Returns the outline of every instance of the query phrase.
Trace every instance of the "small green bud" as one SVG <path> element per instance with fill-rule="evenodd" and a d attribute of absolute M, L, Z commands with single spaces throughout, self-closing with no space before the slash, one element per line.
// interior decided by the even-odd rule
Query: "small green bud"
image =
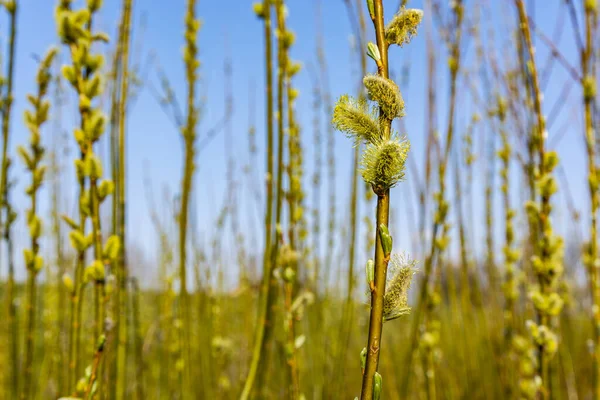
<path fill-rule="evenodd" d="M 387 259 L 391 254 L 393 241 L 391 235 L 390 237 L 389 231 L 386 225 L 385 224 L 381 224 L 379 228 L 379 233 L 384 254 L 384 255 Z"/>
<path fill-rule="evenodd" d="M 84 160 L 79 159 L 75 159 L 74 162 L 77 178 L 80 180 L 84 179 L 85 177 L 89 175 L 89 170 L 87 169 L 87 165 Z"/>
<path fill-rule="evenodd" d="M 35 255 L 32 267 L 35 274 L 36 273 L 40 272 L 43 267 L 44 264 L 43 257 L 39 255 Z"/>
<path fill-rule="evenodd" d="M 42 232 L 42 224 L 40 219 L 36 216 L 32 217 L 28 223 L 28 225 L 29 229 L 31 238 L 35 240 L 36 239 L 40 237 Z"/>
<path fill-rule="evenodd" d="M 379 400 L 381 399 L 382 385 L 382 376 L 377 372 L 375 372 L 374 378 L 373 399 L 375 400 Z"/>
<path fill-rule="evenodd" d="M 103 252 L 104 258 L 110 261 L 116 260 L 119 254 L 120 249 L 121 245 L 120 242 L 120 238 L 116 235 L 111 235 L 107 240 Z"/>
<path fill-rule="evenodd" d="M 105 270 L 104 263 L 98 260 L 94 260 L 91 265 L 86 268 L 86 270 L 90 269 L 90 274 L 93 279 L 97 281 L 101 281 L 104 280 L 105 276 Z"/>
<path fill-rule="evenodd" d="M 97 54 L 95 55 L 91 55 L 87 56 L 86 60 L 86 64 L 91 73 L 93 73 L 99 69 L 101 68 L 104 63 L 104 56 L 101 54 Z"/>
<path fill-rule="evenodd" d="M 98 351 L 102 351 L 106 342 L 106 336 L 103 334 L 101 334 L 98 340 L 97 345 L 97 349 Z"/>
<path fill-rule="evenodd" d="M 544 154 L 544 168 L 547 173 L 551 173 L 555 168 L 558 165 L 559 161 L 558 155 L 556 151 L 549 151 Z"/>
<path fill-rule="evenodd" d="M 449 57 L 448 60 L 448 67 L 451 73 L 456 73 L 458 69 L 458 61 L 453 57 Z"/>
<path fill-rule="evenodd" d="M 74 137 L 76 141 L 79 145 L 83 145 L 85 143 L 86 139 L 85 135 L 83 131 L 83 130 L 77 128 L 77 129 L 74 130 Z"/>
<path fill-rule="evenodd" d="M 70 65 L 64 65 L 61 67 L 61 71 L 63 76 L 72 86 L 76 86 L 77 84 L 77 75 L 74 67 Z"/>
<path fill-rule="evenodd" d="M 367 45 L 367 55 L 371 58 L 377 63 L 381 63 L 381 57 L 378 46 L 374 43 L 370 41 Z"/>
<path fill-rule="evenodd" d="M 586 76 L 583 80 L 583 90 L 584 98 L 586 102 L 590 102 L 593 101 L 596 96 L 597 90 L 596 81 L 594 76 L 590 75 Z"/>
<path fill-rule="evenodd" d="M 93 12 L 97 11 L 98 10 L 102 7 L 103 0 L 88 0 L 87 3 L 87 5 L 90 11 Z"/>
<path fill-rule="evenodd" d="M 262 19 L 265 16 L 264 7 L 262 3 L 261 3 L 258 2 L 253 4 L 253 10 L 255 14 L 257 17 Z"/>
<path fill-rule="evenodd" d="M 294 341 L 294 345 L 295 349 L 298 349 L 302 347 L 306 340 L 306 336 L 305 335 L 301 335 L 297 337 L 296 337 Z"/>
<path fill-rule="evenodd" d="M 374 281 L 374 261 L 370 259 L 369 259 L 366 264 L 366 273 L 367 283 L 369 287 L 371 287 Z"/>
<path fill-rule="evenodd" d="M 366 367 L 367 352 L 367 348 L 365 346 L 361 351 L 360 356 L 361 364 L 361 368 L 363 371 Z"/>
<path fill-rule="evenodd" d="M 367 3 L 368 9 L 371 19 L 373 19 L 375 18 L 374 1 L 375 0 L 367 0 Z"/>
<path fill-rule="evenodd" d="M 103 173 L 102 165 L 100 159 L 93 154 L 89 154 L 85 159 L 86 164 L 86 168 L 89 174 L 90 179 L 95 180 L 99 179 Z"/>
<path fill-rule="evenodd" d="M 33 172 L 33 176 L 34 186 L 39 187 L 42 183 L 43 182 L 46 170 L 46 166 L 41 166 Z"/>
<path fill-rule="evenodd" d="M 585 11 L 586 11 L 593 14 L 597 13 L 598 9 L 598 0 L 585 0 L 585 6 L 584 4 Z"/>
<path fill-rule="evenodd" d="M 292 62 L 288 63 L 287 71 L 289 76 L 292 77 L 294 76 L 301 71 L 302 68 L 302 64 L 299 62 Z"/>
<path fill-rule="evenodd" d="M 292 268 L 288 267 L 284 269 L 283 278 L 287 283 L 292 282 L 295 278 L 296 274 L 294 270 Z"/>
<path fill-rule="evenodd" d="M 83 89 L 85 94 L 88 98 L 93 99 L 101 93 L 102 87 L 102 81 L 100 75 L 94 75 L 92 78 L 84 82 L 84 87 Z"/>
<path fill-rule="evenodd" d="M 83 94 L 80 94 L 79 99 L 79 106 L 80 110 L 84 112 L 89 111 L 91 107 L 91 103 L 90 98 Z"/>
<path fill-rule="evenodd" d="M 83 252 L 87 249 L 88 245 L 87 241 L 84 235 L 78 230 L 74 230 L 69 233 L 69 237 L 72 247 L 79 252 Z"/>
<path fill-rule="evenodd" d="M 76 385 L 76 391 L 80 393 L 84 393 L 86 391 L 87 385 L 87 379 L 84 377 L 79 380 Z"/>
<path fill-rule="evenodd" d="M 108 196 L 112 194 L 113 194 L 115 186 L 112 180 L 108 179 L 103 179 L 98 186 L 98 194 L 100 198 L 101 202 L 102 201 Z"/>
<path fill-rule="evenodd" d="M 4 2 L 4 5 L 6 9 L 9 14 L 12 14 L 16 12 L 16 2 L 13 0 L 9 0 Z"/>
<path fill-rule="evenodd" d="M 94 34 L 92 37 L 92 41 L 98 42 L 109 43 L 110 39 L 108 35 L 107 34 L 103 32 L 101 32 Z"/>
<path fill-rule="evenodd" d="M 35 167 L 35 163 L 33 159 L 28 152 L 23 146 L 18 146 L 17 148 L 17 152 L 23 161 L 23 162 L 27 167 L 27 168 L 31 170 Z"/>
<path fill-rule="evenodd" d="M 66 222 L 72 229 L 76 230 L 79 230 L 79 225 L 72 219 L 66 215 L 62 214 L 61 217 L 65 223 Z"/>
<path fill-rule="evenodd" d="M 24 261 L 27 268 L 30 268 L 33 263 L 34 256 L 32 251 L 30 250 L 32 249 L 24 249 L 23 251 Z"/>
<path fill-rule="evenodd" d="M 69 293 L 72 293 L 74 289 L 74 284 L 73 280 L 69 274 L 64 274 L 62 277 L 62 281 L 65 287 Z"/>

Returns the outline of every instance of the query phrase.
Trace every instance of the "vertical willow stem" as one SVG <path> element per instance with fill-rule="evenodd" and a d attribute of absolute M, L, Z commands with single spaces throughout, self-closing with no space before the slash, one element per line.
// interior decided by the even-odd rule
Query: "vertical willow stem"
<path fill-rule="evenodd" d="M 514 212 L 511 207 L 510 176 L 510 165 L 512 152 L 507 132 L 505 126 L 505 105 L 504 100 L 500 99 L 498 103 L 497 115 L 501 124 L 500 129 L 500 134 L 502 142 L 502 148 L 498 153 L 502 163 L 502 167 L 500 171 L 501 181 L 502 201 L 505 220 L 504 239 L 504 248 L 503 248 L 505 268 L 505 280 L 503 286 L 505 300 L 504 311 L 504 320 L 505 324 L 504 335 L 504 349 L 506 361 L 505 370 L 507 380 L 504 393 L 509 398 L 512 398 L 514 387 L 512 368 L 511 362 L 508 356 L 511 352 L 512 342 L 516 329 L 516 302 L 518 299 L 518 286 L 515 262 L 518 261 L 513 248 L 514 243 L 513 216 Z"/>
<path fill-rule="evenodd" d="M 126 191 L 125 187 L 126 171 L 126 156 L 125 143 L 127 107 L 127 99 L 129 88 L 129 50 L 133 0 L 124 0 L 123 7 L 123 14 L 121 23 L 122 35 L 119 39 L 119 46 L 121 50 L 116 56 L 120 67 L 115 72 L 115 85 L 120 82 L 120 88 L 114 88 L 114 92 L 118 94 L 118 110 L 117 114 L 118 126 L 118 138 L 115 142 L 113 147 L 118 165 L 112 163 L 117 173 L 113 173 L 116 186 L 116 193 L 113 199 L 113 216 L 115 224 L 114 233 L 119 236 L 121 245 L 119 258 L 116 264 L 117 285 L 115 305 L 116 310 L 115 314 L 117 335 L 116 376 L 117 381 L 114 385 L 116 389 L 116 393 L 119 398 L 124 398 L 124 384 L 126 380 L 126 364 L 127 320 L 126 316 L 127 304 L 127 281 L 128 275 L 126 261 Z"/>
<path fill-rule="evenodd" d="M 53 366 L 56 370 L 57 382 L 57 393 L 63 393 L 66 389 L 68 374 L 68 341 L 66 337 L 69 326 L 67 320 L 67 291 L 61 285 L 63 277 L 66 272 L 66 261 L 63 243 L 63 233 L 60 219 L 61 187 L 61 174 L 62 168 L 60 163 L 59 154 L 62 149 L 61 130 L 62 124 L 63 87 L 59 72 L 57 72 L 54 80 L 55 88 L 53 96 L 53 101 L 55 105 L 54 119 L 52 145 L 53 146 L 50 164 L 50 169 L 52 182 L 50 198 L 51 208 L 52 232 L 54 239 L 55 262 L 57 267 L 57 273 L 58 296 L 56 304 L 58 310 L 56 343 L 58 351 Z M 58 61 L 56 70 L 60 71 L 60 63 Z"/>
<path fill-rule="evenodd" d="M 49 71 L 57 50 L 51 49 L 41 62 L 36 76 L 37 82 L 37 93 L 28 97 L 33 109 L 24 111 L 25 123 L 30 133 L 28 147 L 19 146 L 18 151 L 27 169 L 31 175 L 31 182 L 25 191 L 30 200 L 30 207 L 27 211 L 27 225 L 29 229 L 30 241 L 30 248 L 23 251 L 25 264 L 28 273 L 27 294 L 27 319 L 24 373 L 24 382 L 21 394 L 21 399 L 26 400 L 35 397 L 35 390 L 33 384 L 33 377 L 35 346 L 35 334 L 37 286 L 36 277 L 43 267 L 43 259 L 39 254 L 40 247 L 39 241 L 42 231 L 42 221 L 37 214 L 38 208 L 38 191 L 43 182 L 46 168 L 41 164 L 45 151 L 41 144 L 40 130 L 42 125 L 48 120 L 48 111 L 50 104 L 45 98 L 51 78 Z"/>
<path fill-rule="evenodd" d="M 439 250 L 436 244 L 440 230 L 445 231 L 447 211 L 441 213 L 441 208 L 447 208 L 445 189 L 445 174 L 454 134 L 454 117 L 456 105 L 457 83 L 458 72 L 460 68 L 461 56 L 460 58 L 463 14 L 463 0 L 459 0 L 454 3 L 455 11 L 455 36 L 450 47 L 450 60 L 449 64 L 450 76 L 450 94 L 445 149 L 440 161 L 439 170 L 440 189 L 436 196 L 438 196 L 438 213 L 440 218 L 434 218 L 430 250 L 426 257 L 424 265 L 424 277 L 418 299 L 417 310 L 421 310 L 426 304 L 431 276 Z M 423 309 L 426 312 L 418 311 L 412 321 L 410 336 L 410 345 L 404 365 L 410 365 L 413 357 L 413 352 L 418 348 L 419 330 L 422 318 L 426 318 L 427 309 Z M 410 372 L 402 376 L 402 393 L 406 396 L 409 390 L 410 378 Z"/>
<path fill-rule="evenodd" d="M 535 192 L 538 203 L 534 203 L 535 210 L 530 213 L 530 219 L 534 220 L 540 236 L 535 244 L 535 255 L 537 263 L 532 263 L 539 283 L 539 295 L 546 299 L 550 299 L 552 295 L 556 295 L 556 283 L 561 274 L 562 270 L 556 267 L 556 258 L 563 241 L 553 233 L 551 221 L 551 196 L 557 190 L 553 179 L 552 172 L 558 162 L 558 155 L 546 151 L 546 139 L 547 135 L 545 118 L 542 109 L 542 97 L 537 72 L 529 20 L 523 0 L 514 0 L 517 8 L 521 32 L 529 59 L 528 65 L 531 81 L 531 95 L 536 118 L 536 125 L 532 131 L 532 142 L 537 153 L 538 161 Z M 542 379 L 539 393 L 543 399 L 553 398 L 550 367 L 552 351 L 549 351 L 548 341 L 541 342 L 533 335 L 537 348 L 537 373 Z M 538 325 L 551 330 L 552 316 L 560 313 L 561 305 L 557 308 L 556 312 L 550 312 L 548 307 L 543 308 L 534 302 L 538 318 Z M 548 340 L 556 340 L 555 337 Z M 553 347 L 559 345 L 555 343 Z"/>
<path fill-rule="evenodd" d="M 295 104 L 297 93 L 292 84 L 292 79 L 299 70 L 299 66 L 289 58 L 289 49 L 292 43 L 293 33 L 288 30 L 284 14 L 278 12 L 278 31 L 288 40 L 283 40 L 284 46 L 280 67 L 283 71 L 285 91 L 284 96 L 287 103 L 288 155 L 288 162 L 287 169 L 289 189 L 286 195 L 289 207 L 289 217 L 288 236 L 290 252 L 296 256 L 294 261 L 287 267 L 290 271 L 284 271 L 284 280 L 285 326 L 283 330 L 287 330 L 286 345 L 288 385 L 289 398 L 296 400 L 300 398 L 299 360 L 296 347 L 296 325 L 297 313 L 291 308 L 298 291 L 299 261 L 302 238 L 297 234 L 302 223 L 301 211 L 303 194 L 302 185 L 302 151 L 300 139 L 300 128 L 295 117 Z M 282 0 L 277 7 L 283 10 L 286 3 Z"/>
<path fill-rule="evenodd" d="M 362 379 L 361 400 L 369 400 L 373 399 L 374 376 L 378 369 L 383 323 L 383 307 L 388 261 L 384 254 L 381 241 L 381 235 L 377 234 L 375 245 L 375 272 L 374 281 L 375 289 L 371 298 L 371 306 L 369 322 L 369 329 L 366 364 Z M 381 57 L 381 65 L 378 72 L 381 77 L 388 78 L 388 46 L 384 33 L 384 12 L 382 0 L 374 0 L 374 24 L 377 44 Z M 389 188 L 382 193 L 377 193 L 376 225 L 378 229 L 382 225 L 387 227 L 389 222 L 389 207 L 390 201 Z M 382 135 L 385 140 L 390 138 L 391 120 L 385 120 Z"/>
<path fill-rule="evenodd" d="M 282 239 L 281 223 L 284 197 L 283 186 L 284 166 L 283 162 L 285 133 L 284 117 L 285 77 L 284 72 L 287 60 L 287 52 L 284 35 L 285 27 L 285 8 L 282 0 L 275 0 L 273 4 L 276 12 L 277 29 L 280 33 L 277 42 L 277 118 L 277 173 L 275 191 L 275 230 L 270 251 L 270 261 L 271 275 L 276 264 L 279 253 L 279 246 Z M 267 299 L 264 337 L 262 345 L 263 360 L 263 366 L 259 371 L 258 382 L 262 396 L 266 393 L 268 386 L 266 378 L 269 374 L 272 349 L 273 345 L 272 341 L 275 325 L 275 307 L 277 299 L 278 289 L 277 279 L 272 275 L 270 281 Z"/>
<path fill-rule="evenodd" d="M 135 381 L 136 395 L 138 400 L 142 400 L 146 398 L 144 394 L 145 380 L 144 381 L 145 363 L 143 353 L 143 343 L 142 332 L 140 324 L 140 294 L 139 285 L 137 279 L 132 278 L 131 282 L 132 288 L 132 309 L 133 317 L 132 323 L 134 330 L 134 335 L 136 367 L 136 383 Z"/>
<path fill-rule="evenodd" d="M 600 399 L 600 312 L 598 308 L 600 304 L 600 272 L 597 265 L 598 251 L 597 213 L 600 201 L 598 187 L 598 167 L 596 163 L 596 153 L 595 149 L 596 141 L 594 130 L 592 111 L 597 82 L 592 74 L 593 68 L 592 63 L 594 52 L 592 36 L 597 24 L 598 12 L 598 4 L 594 10 L 593 5 L 585 5 L 585 47 L 581 53 L 581 60 L 584 112 L 584 124 L 588 165 L 588 172 L 590 203 L 590 237 L 586 255 L 592 302 L 592 320 L 594 345 L 593 364 L 593 398 L 596 400 Z"/>
<path fill-rule="evenodd" d="M 32 394 L 32 383 L 33 361 L 34 354 L 35 318 L 36 320 L 35 306 L 37 295 L 36 278 L 35 274 L 29 274 L 27 285 L 28 298 L 27 299 L 27 323 L 26 346 L 26 353 L 24 371 L 24 382 L 21 399 L 28 399 Z"/>
<path fill-rule="evenodd" d="M 0 224 L 3 230 L 3 239 L 10 244 L 10 230 L 12 222 L 11 209 L 9 203 L 9 192 L 8 175 L 10 163 L 8 148 L 10 129 L 10 121 L 13 98 L 13 91 L 16 42 L 16 23 L 19 0 L 14 0 L 12 10 L 8 9 L 10 16 L 9 29 L 8 68 L 6 90 L 2 112 L 2 162 L 0 178 Z M 14 397 L 18 396 L 19 378 L 17 325 L 16 318 L 16 307 L 14 303 L 15 289 L 14 267 L 11 260 L 12 256 L 10 245 L 8 251 L 9 266 L 6 302 L 7 300 L 8 318 L 7 324 L 9 333 L 10 363 L 10 368 L 12 372 L 9 377 L 11 384 L 11 390 Z M 1 218 L 3 213 L 4 220 Z"/>
<path fill-rule="evenodd" d="M 199 65 L 197 58 L 197 34 L 199 23 L 196 18 L 196 0 L 188 0 L 185 20 L 186 28 L 185 37 L 186 43 L 184 60 L 186 69 L 187 91 L 187 114 L 186 123 L 182 130 L 185 146 L 185 156 L 181 196 L 181 206 L 179 214 L 179 247 L 180 300 L 181 339 L 181 355 L 184 366 L 180 380 L 182 381 L 181 394 L 184 398 L 188 396 L 187 392 L 189 388 L 192 365 L 190 363 L 190 332 L 191 322 L 189 304 L 189 295 L 187 285 L 187 267 L 186 260 L 189 205 L 194 175 L 196 154 L 195 150 L 197 118 L 196 95 L 197 69 Z"/>
<path fill-rule="evenodd" d="M 95 282 L 95 320 L 93 340 L 95 344 L 103 330 L 104 310 L 104 283 L 105 277 L 99 209 L 100 197 L 98 193 L 97 181 L 102 175 L 102 164 L 94 154 L 93 146 L 100 138 L 104 131 L 104 117 L 99 109 L 92 106 L 92 101 L 99 96 L 102 90 L 102 81 L 97 69 L 104 58 L 100 55 L 92 54 L 90 50 L 93 40 L 87 38 L 95 37 L 92 29 L 94 16 L 102 5 L 97 2 L 88 2 L 84 10 L 71 11 L 71 1 L 61 0 L 56 10 L 56 18 L 61 41 L 68 46 L 71 56 L 71 64 L 64 66 L 62 72 L 73 88 L 79 99 L 79 128 L 73 132 L 80 152 L 80 159 L 76 161 L 76 169 L 79 186 L 79 200 L 78 204 L 79 222 L 68 222 L 73 227 L 71 242 L 77 252 L 77 263 L 75 275 L 75 288 L 72 293 L 72 327 L 70 355 L 70 376 L 69 385 L 73 390 L 79 371 L 83 302 L 82 298 L 87 280 L 93 278 Z M 86 275 L 84 269 L 87 249 L 90 245 L 94 246 L 94 262 Z M 92 219 L 92 232 L 89 240 L 85 236 L 86 221 L 88 216 Z M 71 17 L 72 13 L 85 11 L 85 18 L 75 21 Z M 90 181 L 89 194 L 86 191 L 87 176 Z M 89 55 L 85 58 L 77 56 L 83 52 Z M 79 24 L 76 30 L 72 24 Z"/>
<path fill-rule="evenodd" d="M 273 103 L 273 77 L 271 15 L 271 0 L 263 0 L 261 17 L 264 24 L 266 79 L 266 114 L 267 136 L 266 168 L 267 170 L 266 185 L 265 239 L 263 258 L 263 273 L 259 303 L 259 314 L 255 333 L 252 360 L 240 399 L 244 400 L 250 398 L 261 361 L 263 357 L 263 344 L 265 340 L 265 332 L 267 325 L 273 323 L 267 319 L 269 306 L 268 299 L 271 283 L 272 267 L 270 258 L 271 250 L 272 217 L 273 209 L 273 180 L 274 170 L 273 149 L 274 139 L 273 118 L 274 114 Z"/>

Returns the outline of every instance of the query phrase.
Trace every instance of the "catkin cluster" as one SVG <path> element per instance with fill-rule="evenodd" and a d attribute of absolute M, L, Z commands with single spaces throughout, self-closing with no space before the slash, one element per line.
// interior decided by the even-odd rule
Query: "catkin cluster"
<path fill-rule="evenodd" d="M 45 151 L 41 141 L 41 127 L 49 118 L 50 103 L 46 98 L 51 78 L 50 68 L 57 51 L 56 49 L 50 49 L 40 63 L 37 75 L 37 94 L 26 96 L 33 109 L 24 111 L 24 118 L 25 124 L 30 134 L 28 148 L 20 145 L 17 149 L 18 153 L 32 177 L 30 185 L 26 188 L 26 193 L 31 201 L 31 206 L 26 213 L 29 232 L 32 244 L 30 249 L 24 249 L 25 264 L 29 272 L 35 275 L 40 271 L 43 265 L 43 260 L 39 253 L 38 240 L 42 233 L 42 222 L 37 212 L 37 192 L 43 182 L 47 166 L 41 164 Z"/>
<path fill-rule="evenodd" d="M 72 229 L 69 235 L 70 243 L 79 256 L 74 280 L 68 275 L 63 277 L 63 281 L 72 298 L 73 326 L 75 330 L 71 337 L 70 362 L 71 367 L 69 383 L 75 386 L 77 394 L 94 394 L 99 386 L 95 384 L 96 374 L 87 373 L 79 379 L 81 318 L 82 310 L 81 305 L 84 288 L 88 282 L 95 282 L 95 310 L 94 341 L 101 339 L 104 326 L 108 291 L 106 287 L 107 277 L 106 267 L 114 263 L 119 254 L 120 238 L 114 235 L 103 241 L 100 223 L 100 206 L 114 191 L 114 181 L 103 178 L 103 166 L 101 160 L 94 154 L 94 146 L 100 139 L 105 131 L 107 119 L 97 103 L 105 87 L 105 79 L 102 69 L 104 62 L 104 55 L 94 52 L 94 44 L 108 42 L 109 38 L 105 33 L 92 31 L 93 19 L 102 6 L 103 0 L 87 0 L 86 5 L 79 9 L 72 9 L 72 0 L 60 0 L 55 12 L 58 35 L 62 43 L 70 50 L 70 63 L 63 65 L 61 69 L 63 78 L 69 83 L 78 99 L 80 124 L 72 133 L 82 156 L 74 161 L 79 188 L 79 217 L 77 221 L 66 216 L 62 218 Z M 86 253 L 91 246 L 93 250 L 93 256 L 90 263 L 85 267 Z M 86 222 L 91 219 L 92 231 L 86 235 Z"/>
<path fill-rule="evenodd" d="M 393 132 L 388 139 L 383 136 L 383 124 L 403 115 L 404 105 L 398 86 L 389 79 L 377 76 L 369 75 L 363 81 L 371 99 L 376 102 L 378 107 L 382 112 L 382 116 L 376 117 L 376 108 L 370 107 L 365 99 L 355 99 L 347 95 L 341 96 L 335 106 L 332 121 L 336 129 L 345 133 L 354 140 L 355 145 L 366 144 L 360 164 L 362 176 L 365 182 L 371 185 L 376 193 L 381 193 L 393 187 L 399 182 L 404 179 L 405 165 L 410 147 L 408 140 Z"/>
<path fill-rule="evenodd" d="M 101 71 L 104 62 L 104 55 L 93 53 L 92 46 L 95 42 L 109 42 L 105 33 L 92 33 L 91 24 L 93 16 L 102 6 L 102 0 L 88 0 L 87 6 L 78 10 L 71 10 L 70 0 L 62 0 L 56 10 L 59 38 L 70 48 L 72 64 L 63 65 L 61 70 L 64 78 L 71 86 L 79 97 L 80 127 L 74 130 L 74 136 L 83 157 L 75 160 L 75 168 L 78 180 L 84 183 L 89 181 L 89 187 L 81 192 L 79 205 L 84 219 L 78 223 L 71 219 L 63 218 L 73 229 L 69 235 L 72 246 L 78 253 L 84 253 L 91 245 L 98 246 L 102 233 L 94 226 L 93 232 L 86 236 L 84 230 L 86 218 L 99 219 L 99 206 L 114 190 L 113 180 L 103 178 L 103 168 L 101 160 L 94 154 L 93 147 L 104 133 L 106 125 L 106 117 L 100 108 L 93 104 L 102 93 L 106 82 Z M 117 236 L 111 236 L 105 243 L 102 251 L 97 250 L 93 261 L 84 271 L 83 284 L 92 280 L 105 281 L 105 264 L 117 257 L 120 244 Z"/>

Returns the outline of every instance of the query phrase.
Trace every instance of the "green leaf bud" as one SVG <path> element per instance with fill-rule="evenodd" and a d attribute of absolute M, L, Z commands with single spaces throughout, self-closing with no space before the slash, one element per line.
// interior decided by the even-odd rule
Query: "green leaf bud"
<path fill-rule="evenodd" d="M 381 399 L 382 387 L 382 376 L 377 372 L 376 371 L 374 377 L 373 398 L 375 400 L 379 400 Z"/>
<path fill-rule="evenodd" d="M 369 287 L 372 287 L 374 280 L 374 261 L 370 259 L 369 259 L 366 264 L 366 273 L 367 283 Z"/>
<path fill-rule="evenodd" d="M 364 370 L 366 366 L 367 352 L 367 348 L 365 347 L 361 350 L 360 355 L 361 365 L 361 369 Z"/>
<path fill-rule="evenodd" d="M 379 51 L 379 47 L 374 43 L 372 42 L 368 42 L 367 47 L 367 55 L 371 58 L 377 63 L 379 64 L 381 61 L 381 55 Z"/>
<path fill-rule="evenodd" d="M 75 230 L 79 230 L 80 227 L 79 226 L 75 221 L 66 215 L 62 214 L 61 217 L 65 223 L 67 223 L 71 228 Z"/>
<path fill-rule="evenodd" d="M 386 225 L 385 224 L 381 224 L 379 228 L 379 233 L 384 254 L 386 258 L 390 256 L 392 249 L 393 242 L 392 238 L 389 233 L 389 231 Z"/>
<path fill-rule="evenodd" d="M 367 3 L 369 14 L 371 18 L 372 19 L 376 18 L 375 17 L 374 0 L 367 0 Z"/>

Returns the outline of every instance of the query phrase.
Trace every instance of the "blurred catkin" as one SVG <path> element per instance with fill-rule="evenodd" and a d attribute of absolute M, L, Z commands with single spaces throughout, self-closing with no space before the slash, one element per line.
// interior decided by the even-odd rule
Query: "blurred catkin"
<path fill-rule="evenodd" d="M 558 189 L 553 173 L 558 163 L 558 156 L 556 152 L 546 150 L 546 140 L 548 133 L 546 129 L 546 122 L 542 109 L 542 97 L 539 84 L 528 17 L 523 0 L 515 0 L 521 32 L 528 58 L 528 67 L 531 77 L 531 97 L 536 118 L 531 140 L 537 153 L 537 165 L 534 173 L 536 201 L 529 201 L 524 205 L 531 225 L 536 226 L 538 234 L 534 239 L 534 253 L 530 260 L 538 284 L 529 283 L 528 295 L 535 307 L 538 322 L 528 321 L 527 326 L 529 333 L 529 347 L 535 350 L 536 357 L 535 368 L 537 373 L 533 378 L 521 370 L 521 395 L 527 398 L 534 398 L 540 394 L 544 399 L 552 397 L 550 382 L 550 362 L 558 347 L 558 337 L 553 330 L 553 318 L 560 314 L 564 302 L 557 292 L 563 269 L 563 239 L 553 231 L 551 219 L 551 199 Z"/>
<path fill-rule="evenodd" d="M 25 191 L 30 200 L 30 207 L 27 211 L 27 224 L 29 229 L 30 243 L 30 248 L 23 251 L 24 257 L 24 262 L 28 272 L 27 297 L 27 316 L 26 351 L 24 369 L 24 383 L 20 399 L 28 399 L 35 396 L 35 388 L 32 384 L 33 377 L 35 342 L 36 301 L 37 293 L 36 280 L 37 276 L 44 266 L 44 261 L 40 253 L 39 239 L 43 231 L 43 223 L 38 213 L 38 192 L 44 180 L 46 166 L 42 164 L 45 151 L 41 141 L 41 128 L 49 118 L 50 103 L 46 98 L 51 80 L 50 69 L 57 50 L 53 48 L 45 55 L 40 64 L 37 74 L 37 91 L 35 95 L 27 95 L 33 110 L 26 110 L 24 114 L 25 123 L 30 133 L 28 147 L 18 146 L 18 152 L 26 168 L 31 175 L 31 182 Z"/>
<path fill-rule="evenodd" d="M 71 291 L 73 300 L 72 315 L 73 324 L 72 328 L 70 362 L 71 374 L 69 387 L 72 388 L 79 373 L 80 349 L 80 340 L 83 294 L 86 283 L 94 281 L 94 313 L 95 319 L 93 335 L 91 342 L 95 343 L 104 332 L 106 301 L 105 283 L 107 275 L 105 267 L 114 256 L 112 249 L 116 247 L 113 239 L 104 244 L 100 224 L 100 205 L 114 190 L 114 183 L 108 179 L 103 179 L 103 169 L 101 161 L 94 152 L 94 145 L 99 141 L 105 130 L 106 118 L 96 103 L 104 88 L 105 78 L 101 71 L 104 61 L 103 55 L 92 53 L 92 45 L 97 42 L 108 42 L 108 36 L 101 32 L 93 32 L 92 25 L 93 17 L 103 5 L 101 0 L 89 0 L 84 8 L 72 10 L 70 1 L 62 0 L 56 8 L 55 17 L 60 40 L 70 50 L 71 64 L 62 65 L 62 74 L 78 97 L 79 127 L 74 130 L 73 135 L 80 151 L 80 158 L 75 160 L 76 175 L 79 182 L 79 223 L 67 217 L 62 218 L 73 229 L 69 235 L 73 248 L 78 254 L 78 264 L 76 270 L 74 287 Z M 86 251 L 89 247 L 93 247 L 93 260 L 85 269 Z M 92 232 L 86 236 L 85 227 L 88 217 L 92 224 Z M 101 389 L 97 385 L 95 391 L 101 394 Z M 82 384 L 75 392 L 82 392 Z"/>

